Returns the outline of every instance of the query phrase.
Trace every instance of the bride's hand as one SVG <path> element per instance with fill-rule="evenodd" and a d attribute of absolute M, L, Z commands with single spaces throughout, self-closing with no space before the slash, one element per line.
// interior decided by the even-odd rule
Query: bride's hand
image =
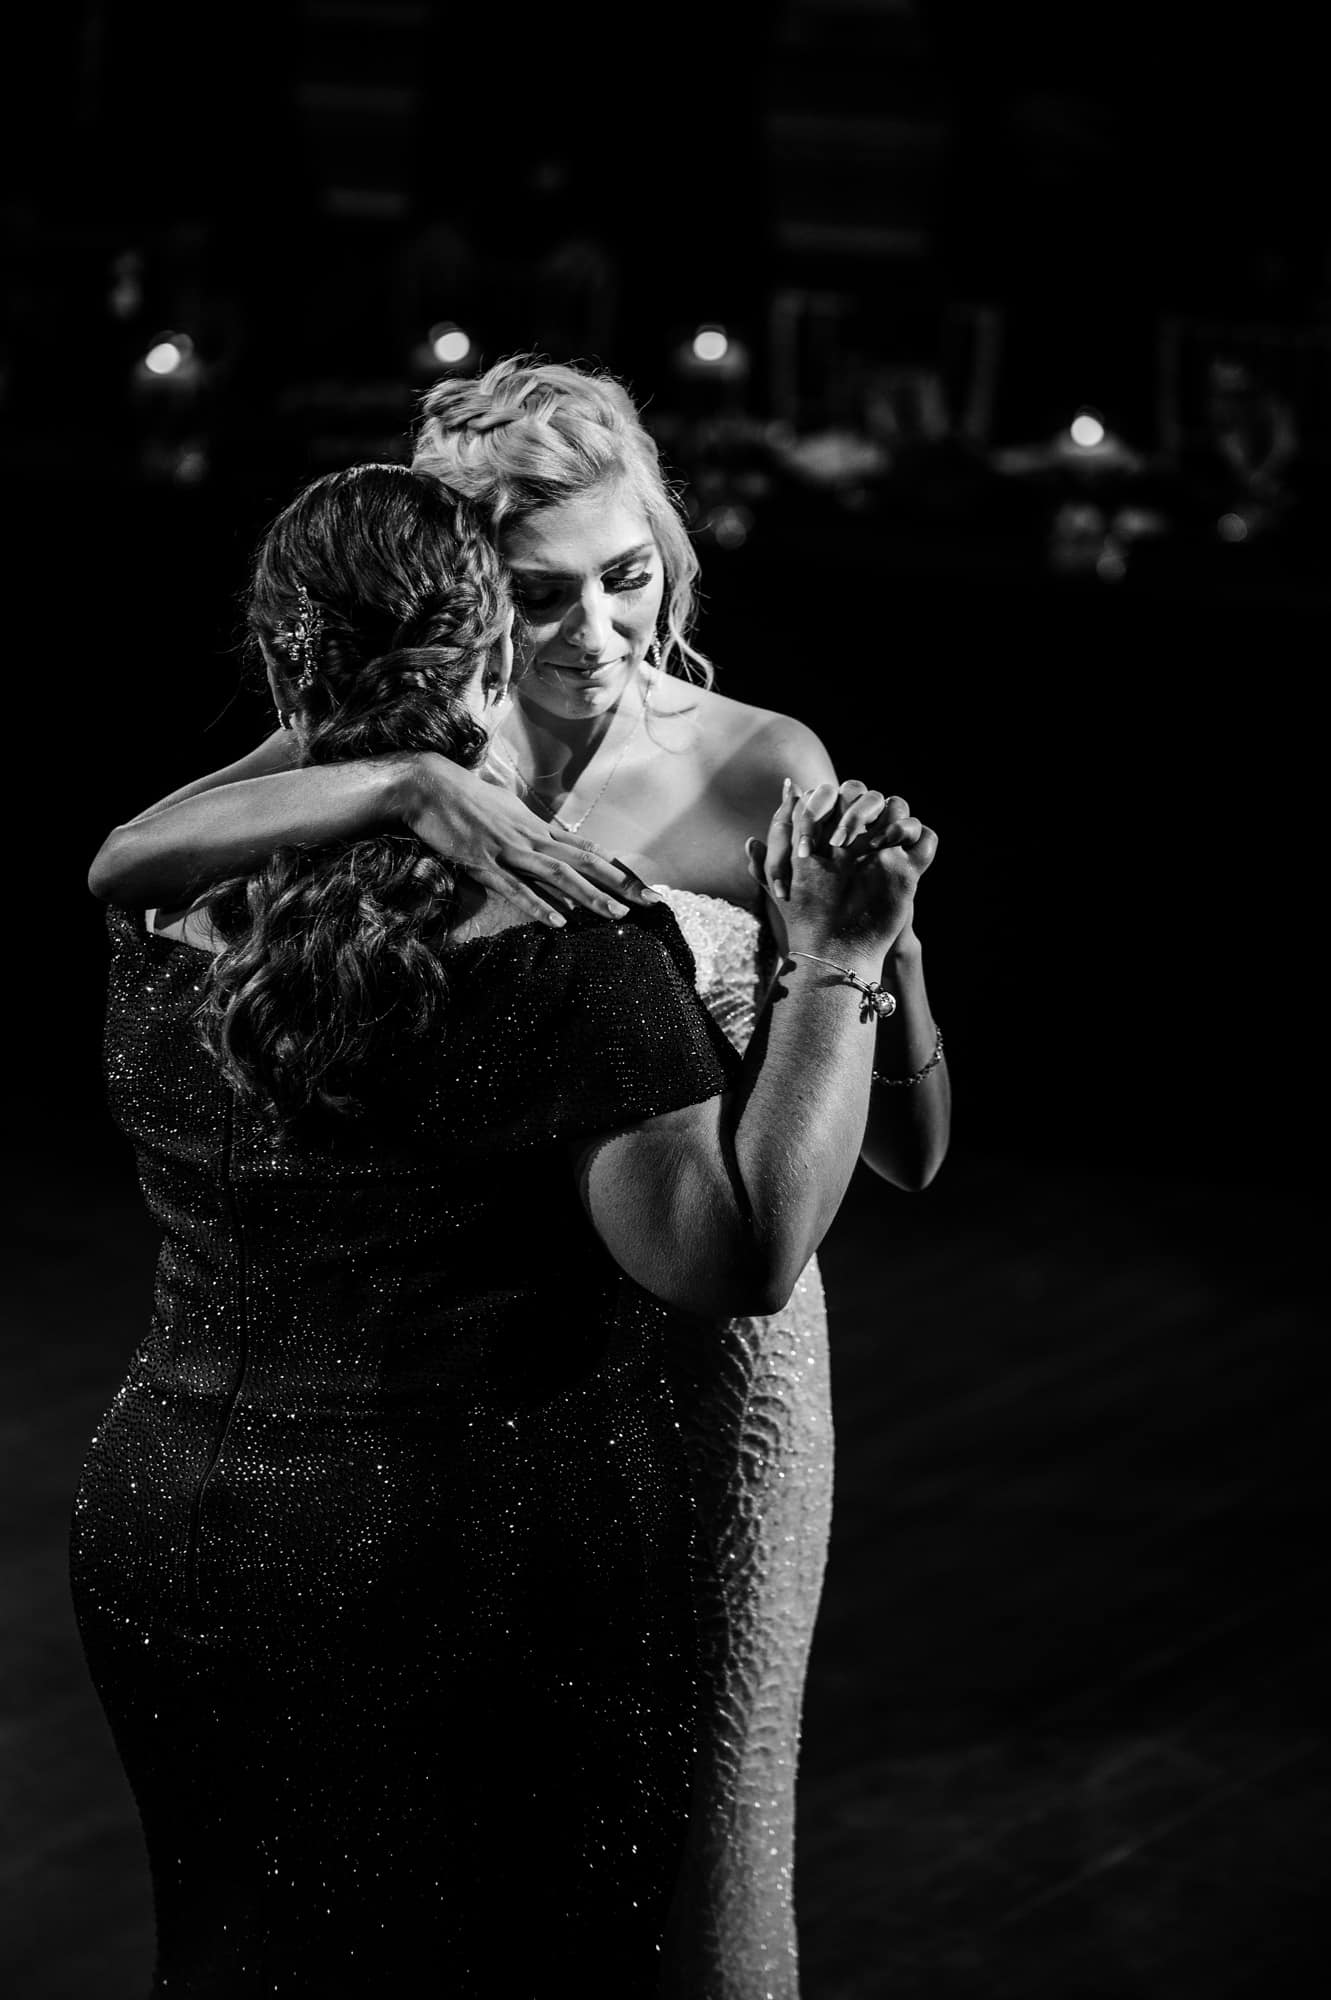
<path fill-rule="evenodd" d="M 914 846 L 921 838 L 921 823 L 911 816 L 905 799 L 872 790 L 856 779 L 834 783 L 826 781 L 805 797 L 811 832 L 826 846 L 853 848 L 857 857 L 890 845 Z M 781 800 L 771 820 L 765 845 L 763 871 L 758 872 L 750 858 L 750 875 L 776 901 L 788 901 L 794 852 L 794 821 L 802 794 L 786 779 Z"/>
<path fill-rule="evenodd" d="M 877 886 L 880 896 L 888 878 L 895 878 L 898 891 L 906 893 L 906 915 L 892 949 L 904 948 L 903 940 L 913 939 L 910 911 L 917 881 L 931 863 L 937 846 L 937 835 L 911 814 L 908 803 L 898 795 L 885 795 L 856 780 L 823 783 L 803 795 L 787 780 L 765 842 L 754 840 L 746 843 L 750 876 L 769 897 L 768 912 L 778 946 L 784 948 L 786 927 L 777 909 L 790 899 L 792 872 L 797 856 L 819 851 L 844 850 L 843 860 L 857 862 L 876 855 L 882 858 L 874 874 L 885 877 Z"/>
<path fill-rule="evenodd" d="M 579 905 L 607 917 L 623 917 L 629 903 L 650 904 L 660 900 L 636 875 L 589 842 L 541 819 L 496 779 L 464 768 L 432 752 L 419 752 L 408 759 L 400 819 L 431 848 L 523 915 L 558 924 L 564 920 L 551 905 L 569 908 Z"/>

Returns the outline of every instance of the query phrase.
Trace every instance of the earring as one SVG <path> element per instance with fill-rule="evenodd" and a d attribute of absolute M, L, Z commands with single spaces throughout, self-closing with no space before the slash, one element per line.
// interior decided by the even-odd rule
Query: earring
<path fill-rule="evenodd" d="M 646 656 L 647 664 L 653 672 L 661 672 L 662 652 L 661 642 L 659 636 L 654 636 L 648 647 Z"/>

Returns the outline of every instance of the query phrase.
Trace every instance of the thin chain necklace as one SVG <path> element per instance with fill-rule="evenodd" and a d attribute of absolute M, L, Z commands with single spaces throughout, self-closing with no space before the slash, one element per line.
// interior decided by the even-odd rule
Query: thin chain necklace
<path fill-rule="evenodd" d="M 595 796 L 575 821 L 569 821 L 557 812 L 552 811 L 522 776 L 514 761 L 513 770 L 526 797 L 543 812 L 550 821 L 571 834 L 578 831 L 605 795 L 630 746 L 634 742 L 647 714 L 647 701 L 641 671 L 635 683 L 640 699 L 639 711 Z"/>

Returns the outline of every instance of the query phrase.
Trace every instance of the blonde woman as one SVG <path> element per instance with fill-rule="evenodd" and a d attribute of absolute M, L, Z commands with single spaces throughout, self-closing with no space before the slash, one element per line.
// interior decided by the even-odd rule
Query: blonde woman
<path fill-rule="evenodd" d="M 117 903 L 180 905 L 210 878 L 252 865 L 281 843 L 326 839 L 386 824 L 404 825 L 514 911 L 558 925 L 577 903 L 611 916 L 642 898 L 634 874 L 668 901 L 694 954 L 698 992 L 737 1050 L 747 1046 L 784 942 L 773 901 L 786 894 L 792 820 L 832 829 L 864 849 L 899 847 L 923 870 L 936 841 L 901 797 L 837 782 L 824 745 L 801 721 L 723 696 L 690 638 L 697 561 L 651 440 L 623 386 L 606 375 L 511 357 L 477 379 L 442 381 L 426 396 L 413 462 L 487 517 L 518 608 L 515 692 L 484 777 L 420 756 L 370 760 L 319 771 L 293 771 L 281 731 L 240 764 L 201 780 L 111 833 L 90 873 L 94 891 Z M 781 1313 L 731 1318 L 719 1341 L 674 1344 L 673 1359 L 704 1549 L 696 1588 L 711 1696 L 668 1946 L 664 1993 L 689 2000 L 795 2000 L 799 1990 L 793 1883 L 795 1788 L 802 1695 L 829 1539 L 833 1450 L 826 1315 L 817 1265 L 811 1261 Z M 912 915 L 907 915 L 877 971 L 892 1007 L 879 1020 L 862 1160 L 894 1188 L 918 1191 L 933 1179 L 947 1148 L 951 1090 Z M 837 981 L 836 971 L 806 964 L 800 974 Z"/>

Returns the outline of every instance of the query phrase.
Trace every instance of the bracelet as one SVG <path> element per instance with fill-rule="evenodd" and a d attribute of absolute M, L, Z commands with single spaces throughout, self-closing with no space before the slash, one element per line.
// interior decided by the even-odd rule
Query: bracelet
<path fill-rule="evenodd" d="M 895 1012 L 897 1003 L 894 995 L 877 983 L 864 981 L 849 968 L 812 954 L 790 952 L 786 955 L 792 959 L 804 959 L 824 965 L 841 974 L 843 980 L 857 989 L 863 997 L 860 1006 L 860 1023 L 868 1023 L 873 1017 L 884 1021 Z"/>
<path fill-rule="evenodd" d="M 941 1059 L 944 1045 L 941 1030 L 938 1030 L 933 1054 L 921 1068 L 909 1076 L 898 1078 L 884 1076 L 875 1070 L 872 1074 L 874 1082 L 893 1087 L 912 1087 L 933 1070 Z"/>

